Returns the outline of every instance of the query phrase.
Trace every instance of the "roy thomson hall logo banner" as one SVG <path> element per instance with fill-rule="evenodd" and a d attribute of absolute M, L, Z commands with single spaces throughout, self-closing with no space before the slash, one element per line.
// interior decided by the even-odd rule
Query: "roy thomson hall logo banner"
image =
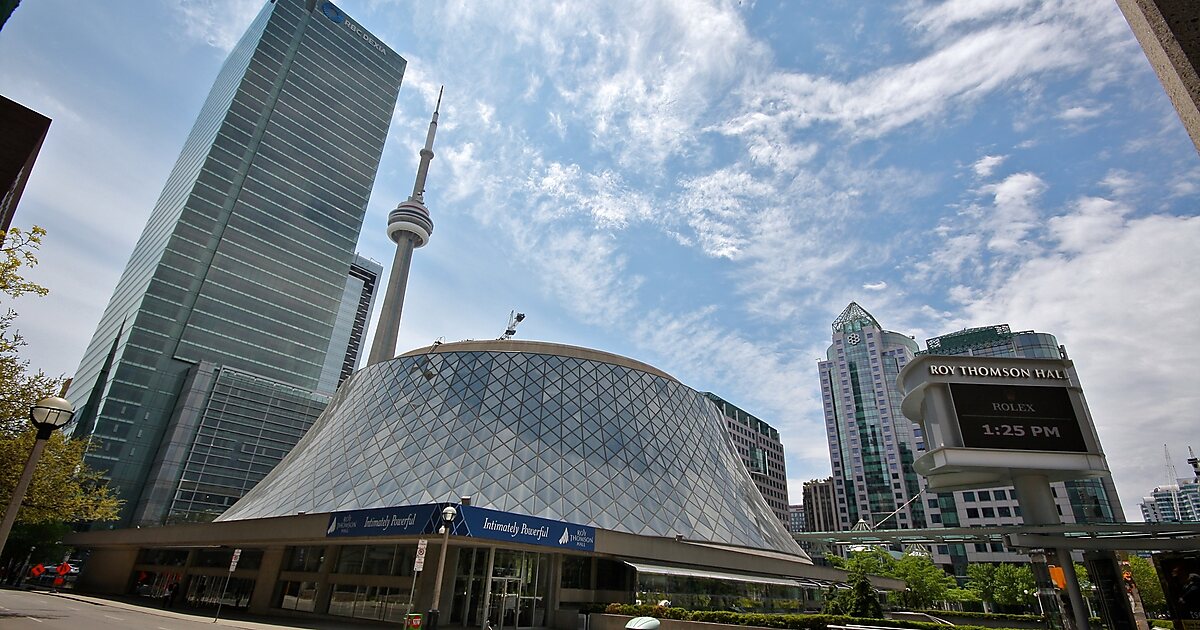
<path fill-rule="evenodd" d="M 451 526 L 452 535 L 594 552 L 595 527 L 470 506 L 454 505 L 457 514 Z M 331 514 L 326 537 L 436 535 L 442 524 L 441 511 L 447 504 L 424 504 L 418 505 L 336 512 Z"/>

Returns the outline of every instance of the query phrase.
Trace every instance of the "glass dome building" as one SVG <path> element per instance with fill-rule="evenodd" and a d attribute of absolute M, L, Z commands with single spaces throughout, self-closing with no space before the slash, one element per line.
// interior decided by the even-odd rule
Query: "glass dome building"
<path fill-rule="evenodd" d="M 440 626 L 510 629 L 577 628 L 580 611 L 611 602 L 660 602 L 696 609 L 796 612 L 819 609 L 822 590 L 846 579 L 845 571 L 814 565 L 769 508 L 732 445 L 717 407 L 703 395 L 654 367 L 625 357 L 579 347 L 527 341 L 501 340 L 438 344 L 365 367 L 348 379 L 307 434 L 273 471 L 214 523 L 76 533 L 67 541 L 91 553 L 77 585 L 83 591 L 153 595 L 177 588 L 189 606 L 234 605 L 259 613 L 404 621 L 407 611 L 440 610 Z M 902 582 L 877 577 L 879 588 L 902 588 Z M 445 572 L 438 570 L 444 541 Z"/>
<path fill-rule="evenodd" d="M 269 476 L 217 520 L 221 521 L 440 502 L 469 494 L 475 506 L 650 536 L 677 537 L 806 556 L 767 505 L 731 445 L 718 410 L 704 396 L 654 367 L 617 355 L 558 344 L 507 340 L 458 342 L 420 349 L 361 370 L 343 385 L 330 405 L 293 451 Z"/>

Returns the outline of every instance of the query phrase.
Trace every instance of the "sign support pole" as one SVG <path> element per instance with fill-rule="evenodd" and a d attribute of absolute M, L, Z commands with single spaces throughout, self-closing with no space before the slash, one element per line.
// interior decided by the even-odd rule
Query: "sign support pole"
<path fill-rule="evenodd" d="M 424 539 L 419 539 L 414 559 L 412 582 L 410 589 L 410 597 L 405 617 L 405 622 L 409 630 L 413 630 L 412 620 L 416 583 L 423 569 L 426 555 L 428 540 Z"/>
<path fill-rule="evenodd" d="M 219 618 L 220 613 L 223 603 L 224 596 L 231 578 L 237 566 L 241 553 L 241 549 L 239 548 L 233 551 L 231 562 L 228 573 L 224 582 L 222 590 L 218 602 L 218 607 L 212 623 L 216 623 Z"/>
<path fill-rule="evenodd" d="M 223 603 L 223 600 L 232 572 L 231 570 L 227 575 L 225 580 L 223 586 L 221 593 L 218 600 L 218 607 L 213 620 L 213 623 L 216 623 L 219 617 Z"/>
<path fill-rule="evenodd" d="M 1025 522 L 1032 525 L 1056 525 L 1061 523 L 1048 479 L 1043 475 L 1014 475 L 1013 482 Z M 1090 630 L 1088 610 L 1082 595 L 1070 550 L 1066 548 L 1055 548 L 1058 565 L 1063 569 L 1067 593 L 1071 604 L 1073 620 L 1076 630 Z"/>

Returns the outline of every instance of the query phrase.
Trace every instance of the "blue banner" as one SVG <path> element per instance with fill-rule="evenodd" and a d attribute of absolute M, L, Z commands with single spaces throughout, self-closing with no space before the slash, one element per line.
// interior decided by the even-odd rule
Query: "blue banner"
<path fill-rule="evenodd" d="M 467 531 L 466 535 L 473 537 L 587 551 L 593 551 L 595 544 L 595 528 L 588 526 L 469 506 L 458 506 L 459 514 Z"/>
<path fill-rule="evenodd" d="M 451 527 L 451 535 L 488 539 L 584 551 L 595 551 L 595 527 L 470 506 L 454 505 L 457 513 Z M 428 535 L 436 534 L 441 525 L 441 513 L 444 507 L 452 504 L 426 504 L 422 505 L 367 509 L 331 513 L 326 537 Z"/>
<path fill-rule="evenodd" d="M 440 516 L 441 505 L 435 504 L 406 506 L 337 512 L 331 514 L 326 536 L 331 537 L 358 536 L 390 536 L 428 534 L 434 531 L 434 515 Z"/>

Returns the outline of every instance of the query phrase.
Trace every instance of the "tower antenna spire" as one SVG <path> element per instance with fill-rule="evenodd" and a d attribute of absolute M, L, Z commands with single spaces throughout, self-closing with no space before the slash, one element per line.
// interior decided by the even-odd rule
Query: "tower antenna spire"
<path fill-rule="evenodd" d="M 426 142 L 420 153 L 421 159 L 411 199 L 423 203 L 423 196 L 429 165 L 434 156 L 433 146 L 440 110 L 440 105 L 444 91 L 444 84 L 440 89 L 435 107 L 427 133 Z"/>
<path fill-rule="evenodd" d="M 429 166 L 434 156 L 433 147 L 444 87 L 441 87 L 430 123 L 424 147 L 420 151 L 420 161 L 412 195 L 396 207 L 388 216 L 387 234 L 396 244 L 396 252 L 393 261 L 376 330 L 366 364 L 371 365 L 392 359 L 395 353 L 407 282 L 414 250 L 425 245 L 433 230 L 433 223 L 423 198 Z"/>

